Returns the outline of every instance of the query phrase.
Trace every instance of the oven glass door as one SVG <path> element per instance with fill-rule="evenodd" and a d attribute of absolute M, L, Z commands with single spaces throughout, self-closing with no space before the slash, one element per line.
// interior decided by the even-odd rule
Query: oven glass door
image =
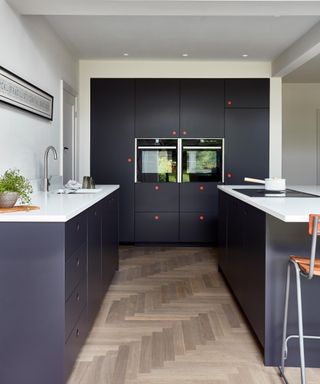
<path fill-rule="evenodd" d="M 137 151 L 136 182 L 177 182 L 177 139 L 137 139 Z"/>
<path fill-rule="evenodd" d="M 187 139 L 182 141 L 182 182 L 218 182 L 222 181 L 222 161 L 223 143 L 221 139 Z"/>

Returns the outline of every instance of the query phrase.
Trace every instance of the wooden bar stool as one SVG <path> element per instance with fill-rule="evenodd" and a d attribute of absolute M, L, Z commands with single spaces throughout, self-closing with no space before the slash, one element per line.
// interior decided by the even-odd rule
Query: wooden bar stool
<path fill-rule="evenodd" d="M 282 347 L 280 374 L 284 382 L 288 384 L 288 382 L 284 372 L 285 370 L 285 363 L 288 353 L 288 341 L 293 338 L 299 338 L 301 383 L 306 384 L 305 360 L 304 351 L 304 339 L 320 339 L 320 336 L 305 336 L 303 328 L 302 300 L 301 293 L 301 276 L 310 281 L 314 277 L 320 277 L 320 260 L 316 260 L 316 252 L 317 238 L 320 233 L 320 215 L 310 214 L 309 217 L 309 234 L 312 235 L 310 258 L 304 258 L 296 256 L 291 256 L 288 263 L 287 274 L 285 300 Z M 298 317 L 298 335 L 291 335 L 287 336 L 288 305 L 289 301 L 290 285 L 290 267 L 294 267 L 296 274 L 297 301 Z"/>

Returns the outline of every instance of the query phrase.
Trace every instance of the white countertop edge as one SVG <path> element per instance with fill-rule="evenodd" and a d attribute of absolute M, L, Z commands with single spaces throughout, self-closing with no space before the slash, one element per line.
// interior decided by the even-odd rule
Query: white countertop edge
<path fill-rule="evenodd" d="M 316 213 L 320 211 L 320 205 L 317 198 L 308 198 L 299 197 L 301 198 L 281 197 L 251 197 L 240 193 L 233 189 L 250 189 L 248 188 L 257 189 L 262 187 L 260 186 L 232 185 L 219 185 L 218 189 L 264 212 L 285 222 L 291 223 L 298 222 L 309 222 L 309 213 Z M 304 214 L 297 214 L 290 212 L 285 212 L 265 206 L 266 202 L 270 203 L 273 200 L 279 202 L 282 200 L 284 202 L 295 203 L 297 204 L 303 200 L 308 199 L 316 199 L 312 201 L 314 201 L 319 207 L 318 209 L 316 208 L 312 211 L 305 212 Z M 315 186 L 297 186 L 291 187 L 290 185 L 289 189 L 297 190 L 313 194 L 319 194 L 319 187 Z M 282 208 L 286 209 L 287 207 Z"/>
<path fill-rule="evenodd" d="M 57 194 L 55 191 L 51 192 L 37 192 L 32 197 L 31 205 L 39 206 L 41 209 L 27 212 L 22 212 L 4 213 L 0 214 L 0 222 L 66 222 L 84 211 L 100 201 L 121 187 L 118 185 L 100 185 L 96 188 L 102 188 L 102 192 L 91 194 L 69 194 L 71 195 Z M 67 199 L 73 199 L 74 196 L 77 200 L 72 202 L 72 207 L 68 208 L 68 204 Z M 66 202 L 64 209 L 61 209 L 61 203 Z M 49 196 L 50 198 L 51 202 L 45 202 Z"/>

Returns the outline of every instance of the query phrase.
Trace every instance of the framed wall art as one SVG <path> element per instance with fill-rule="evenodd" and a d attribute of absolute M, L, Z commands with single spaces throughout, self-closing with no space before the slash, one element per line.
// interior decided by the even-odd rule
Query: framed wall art
<path fill-rule="evenodd" d="M 26 111 L 40 116 L 47 119 L 52 120 L 53 118 L 53 104 L 54 98 L 49 94 L 4 68 L 0 66 L 0 101 Z"/>

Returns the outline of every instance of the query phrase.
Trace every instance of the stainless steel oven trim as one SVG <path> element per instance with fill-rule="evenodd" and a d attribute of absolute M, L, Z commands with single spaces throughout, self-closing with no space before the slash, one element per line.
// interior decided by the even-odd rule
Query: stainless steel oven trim
<path fill-rule="evenodd" d="M 205 149 L 209 148 L 214 149 L 221 149 L 222 151 L 222 170 L 221 183 L 225 184 L 224 183 L 225 177 L 225 139 L 221 137 L 215 137 L 205 138 L 201 137 L 203 138 L 178 138 L 178 143 L 180 139 L 180 154 L 181 158 L 179 162 L 178 166 L 180 169 L 180 173 L 179 171 L 180 177 L 180 183 L 182 183 L 182 148 L 186 149 L 190 149 L 191 146 L 183 146 L 182 144 L 182 140 L 199 140 L 206 139 L 217 140 L 221 140 L 223 146 L 219 147 L 205 147 Z M 203 148 L 199 147 L 195 146 L 195 148 L 201 149 Z M 179 150 L 178 153 L 179 155 Z"/>
<path fill-rule="evenodd" d="M 137 183 L 137 138 L 135 138 L 135 150 L 134 148 L 135 154 L 135 158 L 134 162 L 135 160 L 134 173 L 134 183 Z"/>
<path fill-rule="evenodd" d="M 138 146 L 138 149 L 152 149 L 156 150 L 169 149 L 177 149 L 177 146 Z"/>
<path fill-rule="evenodd" d="M 171 138 L 173 137 L 167 138 L 161 137 L 156 138 L 152 138 L 148 137 L 149 138 L 137 137 L 139 138 L 135 138 L 135 157 L 134 162 L 135 160 L 134 173 L 134 183 L 138 183 L 137 178 L 137 164 L 138 158 L 137 154 L 138 146 L 137 144 L 138 140 L 156 139 L 163 140 L 174 140 L 177 142 L 177 146 L 166 146 L 166 148 L 171 149 L 177 149 L 177 155 L 178 169 L 181 162 L 179 162 L 179 140 L 182 140 L 178 138 Z M 157 146 L 153 146 L 150 148 L 155 149 L 165 149 L 165 147 Z M 179 182 L 179 172 L 177 168 L 177 182 Z M 147 149 L 147 147 L 139 146 L 143 148 L 140 149 Z M 180 181 L 181 179 L 181 174 L 180 176 Z"/>
<path fill-rule="evenodd" d="M 182 182 L 182 139 L 180 138 L 178 138 L 178 151 L 177 164 L 177 182 L 180 183 Z"/>
<path fill-rule="evenodd" d="M 213 150 L 218 149 L 222 149 L 222 147 L 221 146 L 217 147 L 219 146 L 182 146 L 183 149 L 206 149 L 210 150 L 211 149 Z"/>

